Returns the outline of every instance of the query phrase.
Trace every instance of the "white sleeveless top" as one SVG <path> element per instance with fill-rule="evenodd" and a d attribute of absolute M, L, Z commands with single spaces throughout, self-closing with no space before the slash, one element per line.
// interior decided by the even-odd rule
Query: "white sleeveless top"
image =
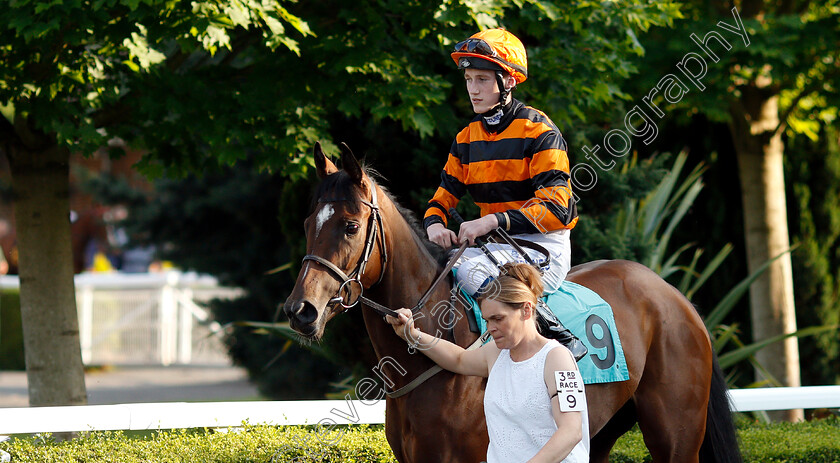
<path fill-rule="evenodd" d="M 550 340 L 534 356 L 521 362 L 516 362 L 512 360 L 508 349 L 502 349 L 490 372 L 485 392 L 484 405 L 490 443 L 487 454 L 487 463 L 524 463 L 535 455 L 547 442 L 557 429 L 551 410 L 551 399 L 546 388 L 544 376 L 546 358 L 549 351 L 562 346 L 556 340 Z M 585 401 L 582 416 L 582 439 L 563 462 L 568 463 L 589 463 L 589 427 Z"/>

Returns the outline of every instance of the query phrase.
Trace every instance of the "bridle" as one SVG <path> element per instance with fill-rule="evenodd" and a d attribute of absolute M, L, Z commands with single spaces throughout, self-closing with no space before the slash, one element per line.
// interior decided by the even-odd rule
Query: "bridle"
<path fill-rule="evenodd" d="M 303 257 L 302 262 L 313 261 L 326 267 L 337 280 L 341 282 L 335 296 L 331 298 L 328 304 L 339 303 L 345 311 L 361 302 L 383 316 L 389 315 L 395 317 L 399 316 L 397 312 L 376 302 L 371 300 L 363 295 L 364 286 L 360 281 L 374 248 L 377 236 L 379 236 L 381 265 L 379 278 L 375 284 L 380 283 L 383 279 L 388 258 L 384 230 L 380 211 L 377 199 L 376 186 L 372 184 L 371 193 L 371 201 L 358 200 L 372 210 L 368 220 L 368 232 L 364 248 L 359 260 L 354 269 L 349 275 L 327 259 L 313 254 L 308 254 Z M 448 264 L 431 286 L 412 309 L 412 313 L 417 313 L 429 298 L 433 291 L 446 276 L 466 248 L 467 243 L 465 241 L 451 259 Z M 406 394 L 442 370 L 440 366 L 434 365 L 406 385 L 394 391 L 388 391 L 387 395 L 391 398 L 397 398 Z M 352 303 L 345 301 L 343 292 L 350 296 L 350 286 L 354 283 L 359 286 L 359 295 Z M 489 339 L 489 331 L 467 347 L 471 350 L 477 348 Z M 319 198 L 318 203 L 325 203 L 351 201 L 350 199 L 325 199 Z"/>
<path fill-rule="evenodd" d="M 375 285 L 381 282 L 385 274 L 385 266 L 388 261 L 387 248 L 385 244 L 385 238 L 381 215 L 377 199 L 376 186 L 371 184 L 371 201 L 360 199 L 359 201 L 371 209 L 367 227 L 367 236 L 362 253 L 354 269 L 349 275 L 327 259 L 313 254 L 308 254 L 303 257 L 303 262 L 312 261 L 319 263 L 331 271 L 332 276 L 338 279 L 341 283 L 335 295 L 327 304 L 339 303 L 345 311 L 361 302 L 370 307 L 382 316 L 389 315 L 396 317 L 398 313 L 363 296 L 364 288 L 361 279 L 374 248 L 377 236 L 379 236 L 380 250 L 380 274 Z M 351 290 L 354 283 L 358 285 L 360 295 L 352 302 L 345 301 L 345 295 L 349 298 L 351 294 Z M 325 203 L 351 201 L 350 199 L 327 199 L 319 198 L 318 203 Z"/>

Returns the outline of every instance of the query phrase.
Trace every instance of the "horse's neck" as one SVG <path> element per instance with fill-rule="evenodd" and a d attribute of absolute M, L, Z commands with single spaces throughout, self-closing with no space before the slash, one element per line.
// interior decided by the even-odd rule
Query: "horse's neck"
<path fill-rule="evenodd" d="M 392 309 L 411 308 L 417 303 L 436 278 L 440 270 L 436 261 L 426 249 L 423 244 L 393 204 L 388 203 L 382 205 L 385 214 L 386 244 L 389 250 L 388 259 L 381 282 L 369 290 L 371 299 Z M 365 323 L 375 351 L 379 360 L 389 357 L 395 360 L 409 372 L 418 368 L 428 368 L 430 360 L 420 353 L 409 354 L 406 342 L 396 336 L 392 327 L 373 311 L 367 310 L 364 314 Z M 436 321 L 430 314 L 429 308 L 448 297 L 449 285 L 444 282 L 436 288 L 423 309 L 424 315 L 417 324 L 423 331 L 435 333 Z M 414 375 L 408 374 L 407 379 L 412 379 Z"/>

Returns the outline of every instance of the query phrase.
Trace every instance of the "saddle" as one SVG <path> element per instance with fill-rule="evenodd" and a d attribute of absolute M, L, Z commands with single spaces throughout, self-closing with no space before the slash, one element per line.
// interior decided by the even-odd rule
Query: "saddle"
<path fill-rule="evenodd" d="M 539 298 L 537 306 L 537 322 L 538 330 L 543 337 L 556 340 L 570 350 L 577 362 L 587 354 L 588 348 L 570 331 L 565 327 L 543 301 Z M 506 244 L 510 246 L 542 275 L 550 264 L 550 253 L 542 246 L 534 242 L 519 238 L 513 238 L 504 229 L 496 228 L 485 236 L 496 244 Z M 501 264 L 486 247 L 486 242 L 478 237 L 475 242 L 494 265 L 501 268 Z M 481 334 L 474 314 L 466 313 L 471 331 Z M 535 262 L 523 248 L 527 248 L 535 250 L 544 256 L 541 262 Z M 463 245 L 457 254 L 453 255 L 444 273 L 448 272 L 463 252 Z M 458 212 L 453 207 L 448 213 L 459 225 L 463 220 Z"/>

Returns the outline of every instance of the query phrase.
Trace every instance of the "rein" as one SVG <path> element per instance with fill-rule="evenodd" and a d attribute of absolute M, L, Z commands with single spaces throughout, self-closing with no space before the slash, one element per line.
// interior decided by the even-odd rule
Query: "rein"
<path fill-rule="evenodd" d="M 359 200 L 372 209 L 368 224 L 368 233 L 362 254 L 354 270 L 348 275 L 336 265 L 325 258 L 312 254 L 308 254 L 303 257 L 302 262 L 313 261 L 326 267 L 341 284 L 335 295 L 328 303 L 339 303 L 346 311 L 360 302 L 364 305 L 369 307 L 380 315 L 398 317 L 397 312 L 364 296 L 364 286 L 361 282 L 361 278 L 374 247 L 378 233 L 380 243 L 381 269 L 379 278 L 375 284 L 380 283 L 384 276 L 384 271 L 388 258 L 385 243 L 384 229 L 377 199 L 375 184 L 372 189 L 371 201 Z M 451 258 L 443 270 L 412 309 L 412 313 L 417 313 L 425 304 L 435 289 L 445 278 L 469 244 L 465 241 Z M 386 392 L 389 398 L 397 398 L 406 394 L 442 370 L 440 366 L 434 365 L 406 385 L 394 391 Z M 351 303 L 345 302 L 343 291 L 350 298 L 351 292 L 350 286 L 354 283 L 359 286 L 359 296 Z M 481 336 L 466 349 L 470 350 L 480 347 L 489 337 Z M 329 202 L 352 201 L 348 199 L 319 199 L 318 202 Z"/>

